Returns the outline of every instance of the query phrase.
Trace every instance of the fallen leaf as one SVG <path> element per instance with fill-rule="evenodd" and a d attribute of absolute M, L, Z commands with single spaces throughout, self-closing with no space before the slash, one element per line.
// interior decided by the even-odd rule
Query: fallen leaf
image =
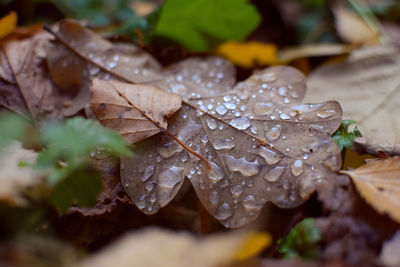
<path fill-rule="evenodd" d="M 268 65 L 273 65 L 279 63 L 279 60 L 277 56 L 277 49 L 276 45 L 254 41 L 240 42 L 234 42 L 226 42 L 217 47 L 216 52 L 221 56 L 227 59 L 234 64 L 243 67 L 247 68 L 258 67 Z"/>
<path fill-rule="evenodd" d="M 91 92 L 92 92 L 91 107 L 99 121 L 105 126 L 116 131 L 121 135 L 130 143 L 135 143 L 154 135 L 167 128 L 167 119 L 181 108 L 181 100 L 179 96 L 175 94 L 165 92 L 153 86 L 147 85 L 137 85 L 113 81 L 109 81 L 94 79 L 92 83 Z"/>
<path fill-rule="evenodd" d="M 46 68 L 44 60 L 46 55 L 46 51 L 51 35 L 42 31 L 29 38 L 21 40 L 15 40 L 7 42 L 4 46 L 4 53 L 9 65 L 3 64 L 0 66 L 6 69 L 1 73 L 13 73 L 16 85 L 25 102 L 29 112 L 33 118 L 38 119 L 45 117 L 55 118 L 63 116 L 62 111 L 64 104 L 71 100 L 71 96 L 67 94 L 61 94 L 56 86 L 52 82 Z M 21 104 L 22 100 L 18 100 L 17 109 Z M 12 90 L 16 90 L 15 85 Z M 17 97 L 17 92 L 13 94 Z"/>
<path fill-rule="evenodd" d="M 260 251 L 266 248 L 272 243 L 272 239 L 270 235 L 267 233 L 257 232 L 259 233 L 253 233 L 248 236 L 244 241 L 242 246 L 239 250 L 239 251 L 236 255 L 236 259 L 240 261 L 246 260 L 251 258 L 255 256 L 260 253 Z"/>
<path fill-rule="evenodd" d="M 4 38 L 6 36 L 12 32 L 16 27 L 17 23 L 17 16 L 16 12 L 12 11 L 1 18 L 0 19 L 0 39 Z"/>
<path fill-rule="evenodd" d="M 341 55 L 349 53 L 351 49 L 348 45 L 338 44 L 327 44 L 312 44 L 289 48 L 279 51 L 278 57 L 281 62 L 289 63 L 290 62 L 298 59 L 310 57 L 333 56 L 337 55 Z"/>
<path fill-rule="evenodd" d="M 342 171 L 340 172 L 351 177 L 358 190 L 364 199 L 376 210 L 380 213 L 386 213 L 393 219 L 398 222 L 400 222 L 400 185 L 399 181 L 400 173 L 400 157 L 396 156 L 391 158 L 385 159 L 371 160 L 365 165 L 354 170 Z"/>
<path fill-rule="evenodd" d="M 290 208 L 300 205 L 315 190 L 315 183 L 324 178 L 330 168 L 334 171 L 340 167 L 339 149 L 331 140 L 330 136 L 337 128 L 341 121 L 341 109 L 337 102 L 327 102 L 323 104 L 307 105 L 299 104 L 305 92 L 305 77 L 297 70 L 287 67 L 274 67 L 255 74 L 246 81 L 239 83 L 231 92 L 219 87 L 222 96 L 204 97 L 190 100 L 169 121 L 168 131 L 184 144 L 186 149 L 165 133 L 161 133 L 134 146 L 135 155 L 129 159 L 121 159 L 121 177 L 123 186 L 134 203 L 145 213 L 152 214 L 169 203 L 179 190 L 185 177 L 189 178 L 205 208 L 227 227 L 239 227 L 257 218 L 264 204 L 269 201 L 281 207 Z"/>
<path fill-rule="evenodd" d="M 397 231 L 392 238 L 384 243 L 381 251 L 379 257 L 379 261 L 383 266 L 392 267 L 399 266 L 400 264 L 400 253 L 399 255 L 400 247 L 400 231 Z"/>
<path fill-rule="evenodd" d="M 37 157 L 37 153 L 33 151 L 22 148 L 21 143 L 15 142 L 2 149 L 0 152 L 0 181 L 1 185 L 0 190 L 0 201 L 14 206 L 23 207 L 29 205 L 28 198 L 40 199 L 44 198 L 46 190 L 45 182 L 46 182 L 44 173 L 34 170 L 28 166 L 22 167 L 18 165 L 21 161 L 29 164 L 33 164 Z"/>
<path fill-rule="evenodd" d="M 346 42 L 352 44 L 375 44 L 379 43 L 379 39 L 380 35 L 379 32 L 373 31 L 370 27 L 360 16 L 353 12 L 341 6 L 336 6 L 333 11 L 335 18 L 335 26 L 338 33 L 341 38 Z"/>
<path fill-rule="evenodd" d="M 400 153 L 400 117 L 396 114 L 400 114 L 400 58 L 398 49 L 390 46 L 375 46 L 354 50 L 348 59 L 342 62 L 324 65 L 312 72 L 308 78 L 307 83 L 309 89 L 305 101 L 308 102 L 317 102 L 327 98 L 333 99 L 339 101 L 344 111 L 343 119 L 349 119 L 357 121 L 358 127 L 363 135 L 361 138 L 356 138 L 355 142 L 364 147 L 366 152 L 370 154 L 375 154 L 379 151 L 383 151 L 390 154 L 396 154 Z"/>
<path fill-rule="evenodd" d="M 201 267 L 224 266 L 235 261 L 235 255 L 248 235 L 243 233 L 234 232 L 212 235 L 205 238 L 198 238 L 188 233 L 183 232 L 177 233 L 167 231 L 154 228 L 150 228 L 145 230 L 125 235 L 113 244 L 90 257 L 81 261 L 78 266 L 82 267 L 89 266 L 108 266 L 115 265 L 123 267 L 134 266 L 147 266 L 184 267 L 188 266 Z"/>

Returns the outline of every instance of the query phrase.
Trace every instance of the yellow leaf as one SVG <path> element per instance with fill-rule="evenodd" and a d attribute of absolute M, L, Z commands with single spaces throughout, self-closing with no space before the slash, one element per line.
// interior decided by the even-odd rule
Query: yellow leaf
<path fill-rule="evenodd" d="M 0 18 L 0 39 L 4 38 L 6 36 L 10 33 L 16 28 L 17 22 L 17 15 L 13 10 L 6 15 L 4 17 Z"/>
<path fill-rule="evenodd" d="M 270 245 L 272 240 L 270 235 L 268 233 L 258 232 L 259 233 L 254 233 L 247 236 L 242 246 L 236 255 L 236 259 L 240 261 L 245 260 L 251 258 L 255 256 L 261 251 L 266 248 Z"/>
<path fill-rule="evenodd" d="M 225 57 L 229 60 L 234 64 L 239 66 L 249 68 L 268 65 L 274 65 L 280 62 L 277 56 L 277 47 L 273 44 L 257 42 L 258 41 L 241 42 L 226 42 L 222 44 L 218 47 L 216 52 L 221 56 Z"/>
<path fill-rule="evenodd" d="M 368 163 L 357 169 L 349 171 L 340 171 L 343 173 L 351 177 L 356 187 L 364 199 L 376 210 L 381 213 L 386 213 L 393 219 L 398 222 L 400 222 L 400 156 L 390 158 L 374 160 L 369 161 Z"/>

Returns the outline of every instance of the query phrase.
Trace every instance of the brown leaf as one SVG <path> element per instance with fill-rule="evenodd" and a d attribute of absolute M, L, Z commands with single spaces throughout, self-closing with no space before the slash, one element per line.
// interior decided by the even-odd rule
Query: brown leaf
<path fill-rule="evenodd" d="M 343 108 L 344 112 L 344 119 L 349 119 L 356 120 L 363 137 L 356 139 L 356 143 L 362 145 L 368 153 L 375 154 L 380 150 L 390 154 L 396 154 L 400 153 L 400 117 L 397 115 L 400 114 L 400 56 L 398 48 L 387 46 L 378 46 L 355 50 L 347 60 L 343 62 L 325 65 L 318 68 L 310 74 L 307 81 L 309 88 L 308 93 L 305 99 L 306 102 L 317 102 L 327 98 L 333 99 L 339 101 Z"/>
<path fill-rule="evenodd" d="M 380 213 L 386 213 L 393 219 L 398 222 L 400 222 L 400 179 L 399 181 L 400 173 L 400 157 L 396 156 L 388 159 L 371 160 L 365 165 L 354 170 L 346 171 L 340 171 L 343 173 L 351 177 L 358 190 L 365 200 Z"/>
<path fill-rule="evenodd" d="M 397 231 L 392 238 L 384 243 L 381 251 L 379 257 L 379 262 L 384 266 L 391 267 L 395 267 L 400 265 L 400 253 L 399 255 L 400 247 L 400 231 Z"/>
<path fill-rule="evenodd" d="M 155 228 L 151 228 L 124 236 L 119 240 L 96 254 L 78 263 L 79 267 L 92 266 L 109 266 L 114 265 L 123 267 L 128 266 L 165 266 L 184 267 L 188 266 L 199 267 L 224 266 L 229 263 L 234 262 L 236 253 L 248 235 L 243 233 L 233 232 L 210 236 L 200 239 L 188 233 L 175 233 Z"/>
<path fill-rule="evenodd" d="M 92 93 L 91 106 L 97 117 L 103 125 L 116 131 L 120 134 L 130 143 L 135 143 L 154 135 L 167 128 L 167 118 L 174 114 L 181 106 L 181 100 L 179 96 L 174 94 L 163 91 L 153 86 L 147 85 L 137 85 L 113 81 L 109 81 L 94 79 L 91 88 Z"/>
<path fill-rule="evenodd" d="M 189 178 L 206 209 L 227 227 L 239 227 L 257 218 L 264 204 L 269 200 L 280 207 L 291 208 L 299 205 L 314 191 L 316 183 L 332 170 L 338 170 L 340 165 L 339 150 L 329 137 L 337 128 L 341 120 L 341 109 L 337 102 L 327 102 L 323 104 L 298 105 L 305 93 L 304 76 L 296 70 L 288 67 L 274 67 L 255 74 L 246 81 L 238 84 L 231 92 L 220 88 L 221 96 L 198 98 L 184 104 L 181 110 L 169 120 L 168 131 L 174 135 L 191 150 L 201 155 L 202 160 L 186 150 L 166 134 L 161 133 L 134 146 L 135 156 L 131 159 L 123 159 L 121 165 L 121 179 L 126 191 L 138 208 L 148 214 L 152 214 L 170 202 L 181 187 L 184 177 Z"/>
<path fill-rule="evenodd" d="M 60 94 L 58 89 L 52 82 L 47 71 L 44 59 L 46 55 L 46 51 L 51 35 L 42 31 L 32 37 L 27 39 L 11 41 L 5 44 L 4 51 L 6 58 L 10 67 L 19 90 L 25 101 L 30 114 L 35 118 L 44 117 L 61 117 L 64 104 L 70 100 L 70 95 Z M 1 72 L 9 72 L 7 69 Z M 1 65 L 4 69 L 5 64 Z"/>

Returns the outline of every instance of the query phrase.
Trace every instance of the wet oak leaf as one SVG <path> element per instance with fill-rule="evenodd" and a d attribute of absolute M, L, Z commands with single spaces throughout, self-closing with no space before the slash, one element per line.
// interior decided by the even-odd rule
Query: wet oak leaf
<path fill-rule="evenodd" d="M 226 227 L 239 227 L 257 218 L 264 204 L 269 201 L 281 207 L 292 208 L 302 204 L 315 189 L 315 184 L 323 180 L 326 174 L 339 169 L 340 163 L 339 150 L 330 137 L 340 124 L 342 111 L 338 103 L 333 101 L 320 104 L 299 104 L 305 92 L 305 78 L 299 71 L 288 67 L 274 67 L 257 73 L 244 82 L 240 83 L 231 91 L 220 88 L 221 96 L 203 97 L 191 100 L 183 105 L 182 109 L 169 120 L 168 130 L 190 149 L 201 155 L 202 159 L 189 152 L 163 132 L 134 146 L 135 156 L 130 159 L 121 159 L 121 177 L 123 186 L 135 204 L 145 213 L 152 214 L 170 202 L 179 190 L 186 176 L 190 180 L 205 208 Z"/>
<path fill-rule="evenodd" d="M 93 79 L 91 89 L 92 94 L 91 107 L 99 121 L 105 126 L 116 131 L 121 135 L 130 143 L 135 143 L 154 135 L 167 128 L 167 118 L 174 114 L 181 106 L 181 99 L 177 94 L 168 93 L 150 85 L 137 85 L 115 81 L 109 81 Z"/>
<path fill-rule="evenodd" d="M 385 159 L 371 160 L 361 167 L 353 170 L 343 171 L 340 172 L 351 177 L 356 187 L 362 196 L 367 202 L 371 206 L 380 213 L 387 213 L 391 218 L 397 222 L 400 222 L 400 163 L 400 156 Z"/>

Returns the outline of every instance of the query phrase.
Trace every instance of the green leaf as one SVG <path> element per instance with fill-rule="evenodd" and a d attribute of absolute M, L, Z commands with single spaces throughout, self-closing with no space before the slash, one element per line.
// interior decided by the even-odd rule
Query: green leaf
<path fill-rule="evenodd" d="M 352 120 L 343 120 L 338 130 L 333 134 L 332 138 L 338 146 L 340 150 L 343 150 L 343 148 L 349 149 L 352 147 L 354 140 L 358 137 L 362 137 L 362 135 L 356 125 L 353 131 L 354 132 L 349 132 L 349 126 L 356 124 L 356 121 Z"/>
<path fill-rule="evenodd" d="M 285 258 L 301 257 L 302 258 L 311 260 L 319 257 L 320 252 L 318 244 L 322 239 L 321 235 L 318 228 L 316 228 L 313 218 L 307 218 L 295 225 L 284 239 L 278 240 L 279 251 L 283 256 Z"/>
<path fill-rule="evenodd" d="M 83 168 L 77 169 L 71 168 L 70 171 L 67 171 L 68 175 L 65 178 L 55 185 L 51 193 L 50 198 L 51 203 L 55 206 L 60 213 L 64 213 L 72 204 L 77 204 L 88 207 L 93 205 L 96 203 L 96 199 L 102 188 L 102 182 L 101 175 L 96 169 L 90 168 Z M 61 175 L 64 176 L 65 174 Z"/>
<path fill-rule="evenodd" d="M 16 140 L 21 141 L 25 132 L 30 125 L 25 119 L 18 115 L 9 113 L 4 113 L 0 114 L 0 149 L 10 143 L 11 141 Z"/>
<path fill-rule="evenodd" d="M 171 39 L 181 44 L 191 50 L 200 52 L 210 50 L 213 42 L 228 40 L 234 40 L 238 41 L 242 40 L 258 26 L 261 18 L 255 7 L 246 0 L 167 0 L 162 7 L 161 13 L 153 34 Z"/>

